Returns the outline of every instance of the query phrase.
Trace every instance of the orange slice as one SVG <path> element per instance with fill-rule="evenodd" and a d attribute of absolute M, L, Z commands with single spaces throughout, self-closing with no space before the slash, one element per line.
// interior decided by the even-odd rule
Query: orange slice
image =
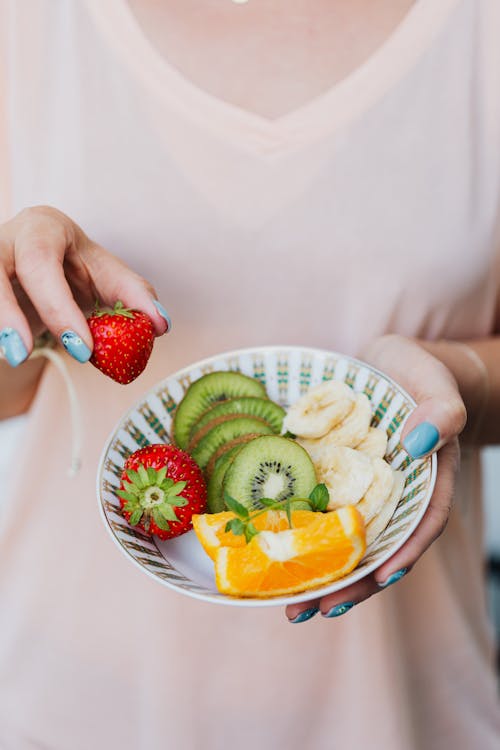
<path fill-rule="evenodd" d="M 361 559 L 366 549 L 364 521 L 360 513 L 352 506 L 346 506 L 335 511 L 324 513 L 314 513 L 315 519 L 301 528 L 287 529 L 279 532 L 263 531 L 254 537 L 248 545 L 236 547 L 220 546 L 215 554 L 215 567 L 217 588 L 223 593 L 240 597 L 266 597 L 296 593 L 328 583 L 343 577 L 353 570 Z"/>
<path fill-rule="evenodd" d="M 230 510 L 213 514 L 196 514 L 192 516 L 193 527 L 197 536 L 205 551 L 214 560 L 216 553 L 221 546 L 228 547 L 246 547 L 246 541 L 244 535 L 235 535 L 231 532 L 225 532 L 226 523 L 236 517 Z M 275 510 L 270 510 L 256 517 L 253 522 L 258 531 L 267 530 L 275 532 L 290 528 L 285 511 Z M 317 513 L 305 510 L 292 511 L 292 527 L 297 528 L 307 525 L 317 517 Z"/>

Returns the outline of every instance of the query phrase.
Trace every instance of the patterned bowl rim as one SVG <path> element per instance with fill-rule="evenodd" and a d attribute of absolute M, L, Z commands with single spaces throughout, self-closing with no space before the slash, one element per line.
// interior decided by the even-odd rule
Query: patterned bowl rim
<path fill-rule="evenodd" d="M 114 439 L 132 413 L 151 395 L 172 379 L 178 380 L 195 369 L 199 369 L 211 364 L 215 361 L 255 354 L 271 354 L 275 352 L 292 353 L 299 352 L 316 356 L 327 356 L 347 361 L 355 365 L 368 369 L 393 386 L 414 407 L 418 406 L 415 399 L 399 384 L 386 373 L 358 358 L 331 350 L 297 345 L 266 345 L 266 346 L 242 348 L 212 355 L 171 373 L 151 387 L 127 409 L 109 435 L 102 450 L 97 470 L 96 483 L 97 500 L 100 514 L 105 527 L 114 543 L 126 558 L 144 573 L 157 582 L 177 592 L 209 603 L 243 607 L 261 607 L 280 606 L 317 599 L 341 590 L 361 580 L 379 568 L 403 546 L 419 525 L 430 503 L 434 490 L 437 474 L 437 455 L 433 453 L 423 459 L 430 462 L 430 477 L 425 497 L 421 500 L 419 509 L 408 527 L 380 558 L 363 568 L 356 574 L 356 569 L 346 577 L 320 587 L 292 595 L 263 598 L 250 597 L 246 598 L 233 597 L 219 593 L 215 594 L 205 593 L 183 588 L 156 575 L 135 559 L 132 553 L 122 545 L 112 529 L 101 498 L 101 486 L 106 456 Z"/>

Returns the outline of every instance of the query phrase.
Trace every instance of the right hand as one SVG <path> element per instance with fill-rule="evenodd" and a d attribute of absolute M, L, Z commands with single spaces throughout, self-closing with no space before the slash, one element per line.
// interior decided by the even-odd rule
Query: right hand
<path fill-rule="evenodd" d="M 28 357 L 33 347 L 33 337 L 47 330 L 65 344 L 72 339 L 77 345 L 65 348 L 80 362 L 87 361 L 91 356 L 93 340 L 83 312 L 90 312 L 97 300 L 111 306 L 119 299 L 127 306 L 143 311 L 152 319 L 157 336 L 165 333 L 169 326 L 168 319 L 161 314 L 155 305 L 157 294 L 152 286 L 117 258 L 88 238 L 79 226 L 63 213 L 51 207 L 41 206 L 24 209 L 11 220 L 0 226 L 0 348 L 10 365 L 16 366 Z"/>

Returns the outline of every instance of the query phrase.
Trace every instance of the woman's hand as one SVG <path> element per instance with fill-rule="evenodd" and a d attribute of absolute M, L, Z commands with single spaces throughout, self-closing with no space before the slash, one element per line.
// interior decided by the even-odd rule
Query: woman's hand
<path fill-rule="evenodd" d="M 455 378 L 444 365 L 415 342 L 397 335 L 388 335 L 376 339 L 361 355 L 363 359 L 392 377 L 414 397 L 418 405 L 406 422 L 402 436 L 403 446 L 412 457 L 417 458 L 439 450 L 438 473 L 434 492 L 429 506 L 421 522 L 410 538 L 394 555 L 373 573 L 345 589 L 317 600 L 288 606 L 285 613 L 291 622 L 304 622 L 318 612 L 327 617 L 335 617 L 345 613 L 355 605 L 397 581 L 408 572 L 426 550 L 442 533 L 447 523 L 454 492 L 455 478 L 459 462 L 458 436 L 465 426 L 466 412 Z"/>
<path fill-rule="evenodd" d="M 68 352 L 79 362 L 86 362 L 91 356 L 93 341 L 84 313 L 91 310 L 97 298 L 109 306 L 119 299 L 127 306 L 144 311 L 151 319 L 158 335 L 165 333 L 169 326 L 168 316 L 157 300 L 153 287 L 119 260 L 87 237 L 83 231 L 68 217 L 54 208 L 42 206 L 25 209 L 10 221 L 0 226 L 0 349 L 11 366 L 19 366 L 29 355 L 33 346 L 33 337 L 47 329 L 62 342 Z"/>

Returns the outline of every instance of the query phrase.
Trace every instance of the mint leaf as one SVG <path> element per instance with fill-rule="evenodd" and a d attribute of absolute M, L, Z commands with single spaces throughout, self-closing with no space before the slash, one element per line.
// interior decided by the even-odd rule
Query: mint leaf
<path fill-rule="evenodd" d="M 241 518 L 247 519 L 249 515 L 249 512 L 247 508 L 229 495 L 225 490 L 224 492 L 224 500 L 227 508 L 235 513 L 235 515 Z"/>
<path fill-rule="evenodd" d="M 274 499 L 268 498 L 259 498 L 259 503 L 266 507 L 274 507 L 280 504 L 279 502 Z"/>
<path fill-rule="evenodd" d="M 317 484 L 314 488 L 310 494 L 309 497 L 312 502 L 312 507 L 314 511 L 324 512 L 327 508 L 330 499 L 329 496 L 328 490 L 325 484 Z"/>
<path fill-rule="evenodd" d="M 285 504 L 285 508 L 288 521 L 290 529 L 291 528 L 292 528 L 291 505 L 290 499 L 287 499 Z"/>
<path fill-rule="evenodd" d="M 253 537 L 257 535 L 259 533 L 258 531 L 252 522 L 248 522 L 245 526 L 245 534 L 246 542 L 249 543 Z"/>
<path fill-rule="evenodd" d="M 245 533 L 245 524 L 238 518 L 230 520 L 226 525 L 225 530 L 227 532 L 231 532 L 236 535 L 241 535 Z"/>

